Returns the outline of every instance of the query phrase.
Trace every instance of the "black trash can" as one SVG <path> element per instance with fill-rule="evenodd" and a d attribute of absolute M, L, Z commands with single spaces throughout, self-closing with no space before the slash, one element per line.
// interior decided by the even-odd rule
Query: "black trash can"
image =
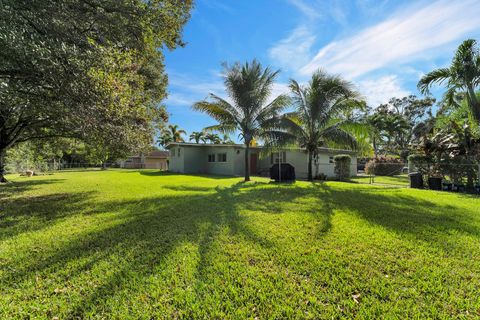
<path fill-rule="evenodd" d="M 428 183 L 429 189 L 434 190 L 442 190 L 442 178 L 440 177 L 429 177 L 428 179 Z"/>
<path fill-rule="evenodd" d="M 270 175 L 271 179 L 273 179 L 277 182 L 294 182 L 296 179 L 295 172 L 295 168 L 291 165 L 287 163 L 282 163 L 280 168 L 279 169 L 279 164 L 274 164 L 270 169 Z"/>
<path fill-rule="evenodd" d="M 450 182 L 443 182 L 442 185 L 442 190 L 445 191 L 452 191 L 452 183 Z"/>
<path fill-rule="evenodd" d="M 452 191 L 459 192 L 465 192 L 465 185 L 461 183 L 454 183 L 452 187 Z"/>
<path fill-rule="evenodd" d="M 478 194 L 480 194 L 480 184 L 478 184 L 474 186 L 475 192 Z"/>
<path fill-rule="evenodd" d="M 423 187 L 423 177 L 421 173 L 417 172 L 414 172 L 409 174 L 410 183 L 410 187 L 413 188 L 422 189 Z"/>

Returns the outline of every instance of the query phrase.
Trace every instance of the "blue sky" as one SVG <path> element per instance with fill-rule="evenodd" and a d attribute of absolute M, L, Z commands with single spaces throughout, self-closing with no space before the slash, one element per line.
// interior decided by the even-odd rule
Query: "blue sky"
<path fill-rule="evenodd" d="M 480 39 L 480 0 L 403 1 L 399 0 L 335 0 L 197 0 L 190 20 L 185 28 L 183 36 L 186 46 L 166 53 L 166 66 L 169 76 L 168 99 L 164 102 L 170 115 L 170 123 L 177 124 L 189 133 L 216 123 L 213 119 L 191 109 L 192 103 L 203 99 L 211 92 L 224 96 L 221 74 L 221 62 L 247 61 L 256 58 L 263 64 L 282 70 L 272 96 L 287 92 L 287 81 L 292 78 L 305 83 L 313 71 L 319 68 L 338 74 L 353 82 L 371 106 L 376 106 L 394 96 L 400 97 L 410 94 L 420 95 L 415 86 L 421 76 L 430 70 L 448 65 L 457 46 L 466 38 Z M 441 96 L 441 89 L 436 89 L 433 94 Z"/>

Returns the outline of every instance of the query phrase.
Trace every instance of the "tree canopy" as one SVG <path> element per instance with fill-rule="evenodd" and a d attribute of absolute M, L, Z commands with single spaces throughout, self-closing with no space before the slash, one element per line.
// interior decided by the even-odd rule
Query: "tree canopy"
<path fill-rule="evenodd" d="M 74 137 L 102 145 L 107 148 L 129 152 L 152 143 L 154 122 L 165 120 L 167 116 L 163 107 L 159 104 L 166 95 L 167 76 L 164 69 L 162 49 L 173 49 L 182 44 L 181 39 L 182 28 L 188 18 L 192 3 L 188 0 L 59 0 L 5 0 L 0 7 L 0 99 L 0 176 L 3 180 L 3 160 L 6 150 L 22 142 L 34 139 L 53 137 Z"/>

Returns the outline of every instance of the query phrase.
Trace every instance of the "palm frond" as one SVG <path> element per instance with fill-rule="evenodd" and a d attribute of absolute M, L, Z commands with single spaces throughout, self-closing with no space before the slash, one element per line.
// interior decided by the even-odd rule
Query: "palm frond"
<path fill-rule="evenodd" d="M 229 125 L 237 125 L 237 120 L 234 115 L 231 114 L 228 110 L 224 108 L 226 104 L 218 102 L 214 103 L 206 101 L 201 101 L 194 104 L 192 108 L 195 110 L 203 112 L 207 114 L 213 118 L 221 123 Z"/>
<path fill-rule="evenodd" d="M 442 68 L 435 70 L 428 73 L 421 78 L 417 85 L 419 91 L 423 93 L 424 94 L 429 94 L 430 92 L 430 87 L 434 85 L 435 84 L 440 84 L 444 82 L 449 80 L 449 79 L 452 75 L 450 69 L 446 68 Z"/>

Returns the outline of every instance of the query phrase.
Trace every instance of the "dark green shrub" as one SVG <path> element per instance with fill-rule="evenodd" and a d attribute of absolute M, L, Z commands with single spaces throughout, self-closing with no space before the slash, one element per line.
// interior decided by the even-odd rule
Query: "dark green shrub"
<path fill-rule="evenodd" d="M 392 176 L 401 174 L 404 164 L 401 159 L 387 156 L 378 156 L 368 162 L 365 167 L 365 172 L 370 175 L 387 176 Z"/>
<path fill-rule="evenodd" d="M 335 164 L 334 171 L 336 176 L 338 180 L 345 180 L 349 178 L 350 176 L 351 157 L 349 155 L 342 154 L 334 156 L 334 166 Z"/>

